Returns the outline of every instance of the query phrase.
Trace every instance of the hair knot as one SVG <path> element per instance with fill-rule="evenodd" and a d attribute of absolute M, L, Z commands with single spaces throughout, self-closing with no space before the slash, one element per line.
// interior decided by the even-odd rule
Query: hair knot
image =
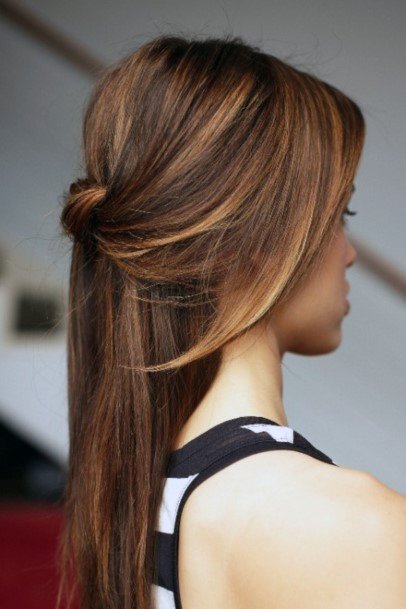
<path fill-rule="evenodd" d="M 62 222 L 66 231 L 76 239 L 82 242 L 94 236 L 94 230 L 96 226 L 97 218 L 97 211 L 105 197 L 107 192 L 107 188 L 98 184 L 91 183 L 86 179 L 78 179 L 70 185 L 64 208 L 62 214 Z"/>

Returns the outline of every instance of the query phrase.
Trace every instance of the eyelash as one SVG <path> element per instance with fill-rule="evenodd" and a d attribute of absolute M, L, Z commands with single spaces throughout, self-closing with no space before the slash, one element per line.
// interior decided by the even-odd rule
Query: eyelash
<path fill-rule="evenodd" d="M 354 216 L 355 215 L 359 212 L 352 210 L 351 211 L 348 207 L 343 211 L 342 218 L 342 223 L 345 227 L 346 226 L 348 225 L 348 221 L 344 218 L 344 215 Z"/>

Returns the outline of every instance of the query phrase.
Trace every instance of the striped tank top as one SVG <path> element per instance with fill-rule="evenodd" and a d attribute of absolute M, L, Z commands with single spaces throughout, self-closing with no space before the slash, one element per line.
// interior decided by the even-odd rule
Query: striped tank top
<path fill-rule="evenodd" d="M 253 415 L 237 417 L 220 423 L 201 434 L 170 454 L 166 472 L 164 488 L 158 516 L 158 524 L 155 534 L 155 541 L 157 573 L 152 588 L 152 609 L 182 609 L 180 597 L 178 574 L 178 550 L 180 519 L 185 502 L 193 490 L 205 480 L 229 465 L 247 456 L 267 450 L 286 450 L 302 452 L 326 463 L 337 466 L 333 460 L 314 446 L 298 432 L 287 426 L 283 426 L 268 418 Z"/>

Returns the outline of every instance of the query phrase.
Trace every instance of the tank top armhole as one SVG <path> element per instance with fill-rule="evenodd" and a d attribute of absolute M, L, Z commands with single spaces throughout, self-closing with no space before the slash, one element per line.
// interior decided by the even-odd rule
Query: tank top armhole
<path fill-rule="evenodd" d="M 169 457 L 161 506 L 159 511 L 155 545 L 157 562 L 152 589 L 153 609 L 183 609 L 180 596 L 178 563 L 179 557 L 179 532 L 182 513 L 187 499 L 196 488 L 211 476 L 232 464 L 250 455 L 271 450 L 287 450 L 302 453 L 331 465 L 338 466 L 331 458 L 311 444 L 306 438 L 292 428 L 283 426 L 265 417 L 248 415 L 225 421 L 211 428 L 198 436 L 179 449 L 172 452 Z"/>
<path fill-rule="evenodd" d="M 303 440 L 303 443 L 279 442 L 275 443 L 258 438 L 257 441 L 251 441 L 237 447 L 227 452 L 211 463 L 198 474 L 189 484 L 178 505 L 175 523 L 173 550 L 173 559 L 174 609 L 183 609 L 181 602 L 180 596 L 179 573 L 178 568 L 179 552 L 179 535 L 180 523 L 183 509 L 187 500 L 193 491 L 201 484 L 211 476 L 232 464 L 248 456 L 262 452 L 276 450 L 285 450 L 302 453 L 332 465 L 339 466 L 331 458 L 313 446 L 301 435 L 296 432 L 294 433 Z"/>

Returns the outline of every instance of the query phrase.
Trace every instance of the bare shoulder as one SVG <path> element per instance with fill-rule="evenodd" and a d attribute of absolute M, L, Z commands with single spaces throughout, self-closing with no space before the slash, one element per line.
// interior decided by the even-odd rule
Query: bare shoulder
<path fill-rule="evenodd" d="M 406 497 L 390 488 L 369 473 L 354 469 L 333 466 L 301 454 L 283 456 L 282 451 L 277 454 L 265 453 L 240 466 L 239 477 L 232 478 L 232 496 L 226 492 L 217 521 L 217 539 L 227 549 L 226 560 L 229 580 L 233 586 L 239 609 L 265 607 L 283 609 L 297 605 L 304 609 L 342 609 L 352 606 L 371 609 L 402 609 L 406 604 Z"/>
<path fill-rule="evenodd" d="M 297 510 L 297 502 L 306 499 L 310 514 L 315 502 L 321 505 L 325 501 L 336 501 L 352 503 L 353 497 L 375 492 L 384 496 L 391 496 L 395 502 L 402 503 L 402 496 L 383 484 L 371 474 L 359 470 L 335 466 L 321 461 L 298 451 L 288 450 L 273 450 L 253 454 L 227 466 L 206 480 L 194 490 L 187 503 L 187 510 L 197 523 L 205 523 L 208 529 L 215 528 L 224 531 L 224 525 L 229 521 L 231 530 L 234 524 L 230 515 L 238 520 L 245 521 L 246 512 L 266 506 L 267 514 L 275 510 L 274 516 L 285 514 L 287 509 Z"/>

